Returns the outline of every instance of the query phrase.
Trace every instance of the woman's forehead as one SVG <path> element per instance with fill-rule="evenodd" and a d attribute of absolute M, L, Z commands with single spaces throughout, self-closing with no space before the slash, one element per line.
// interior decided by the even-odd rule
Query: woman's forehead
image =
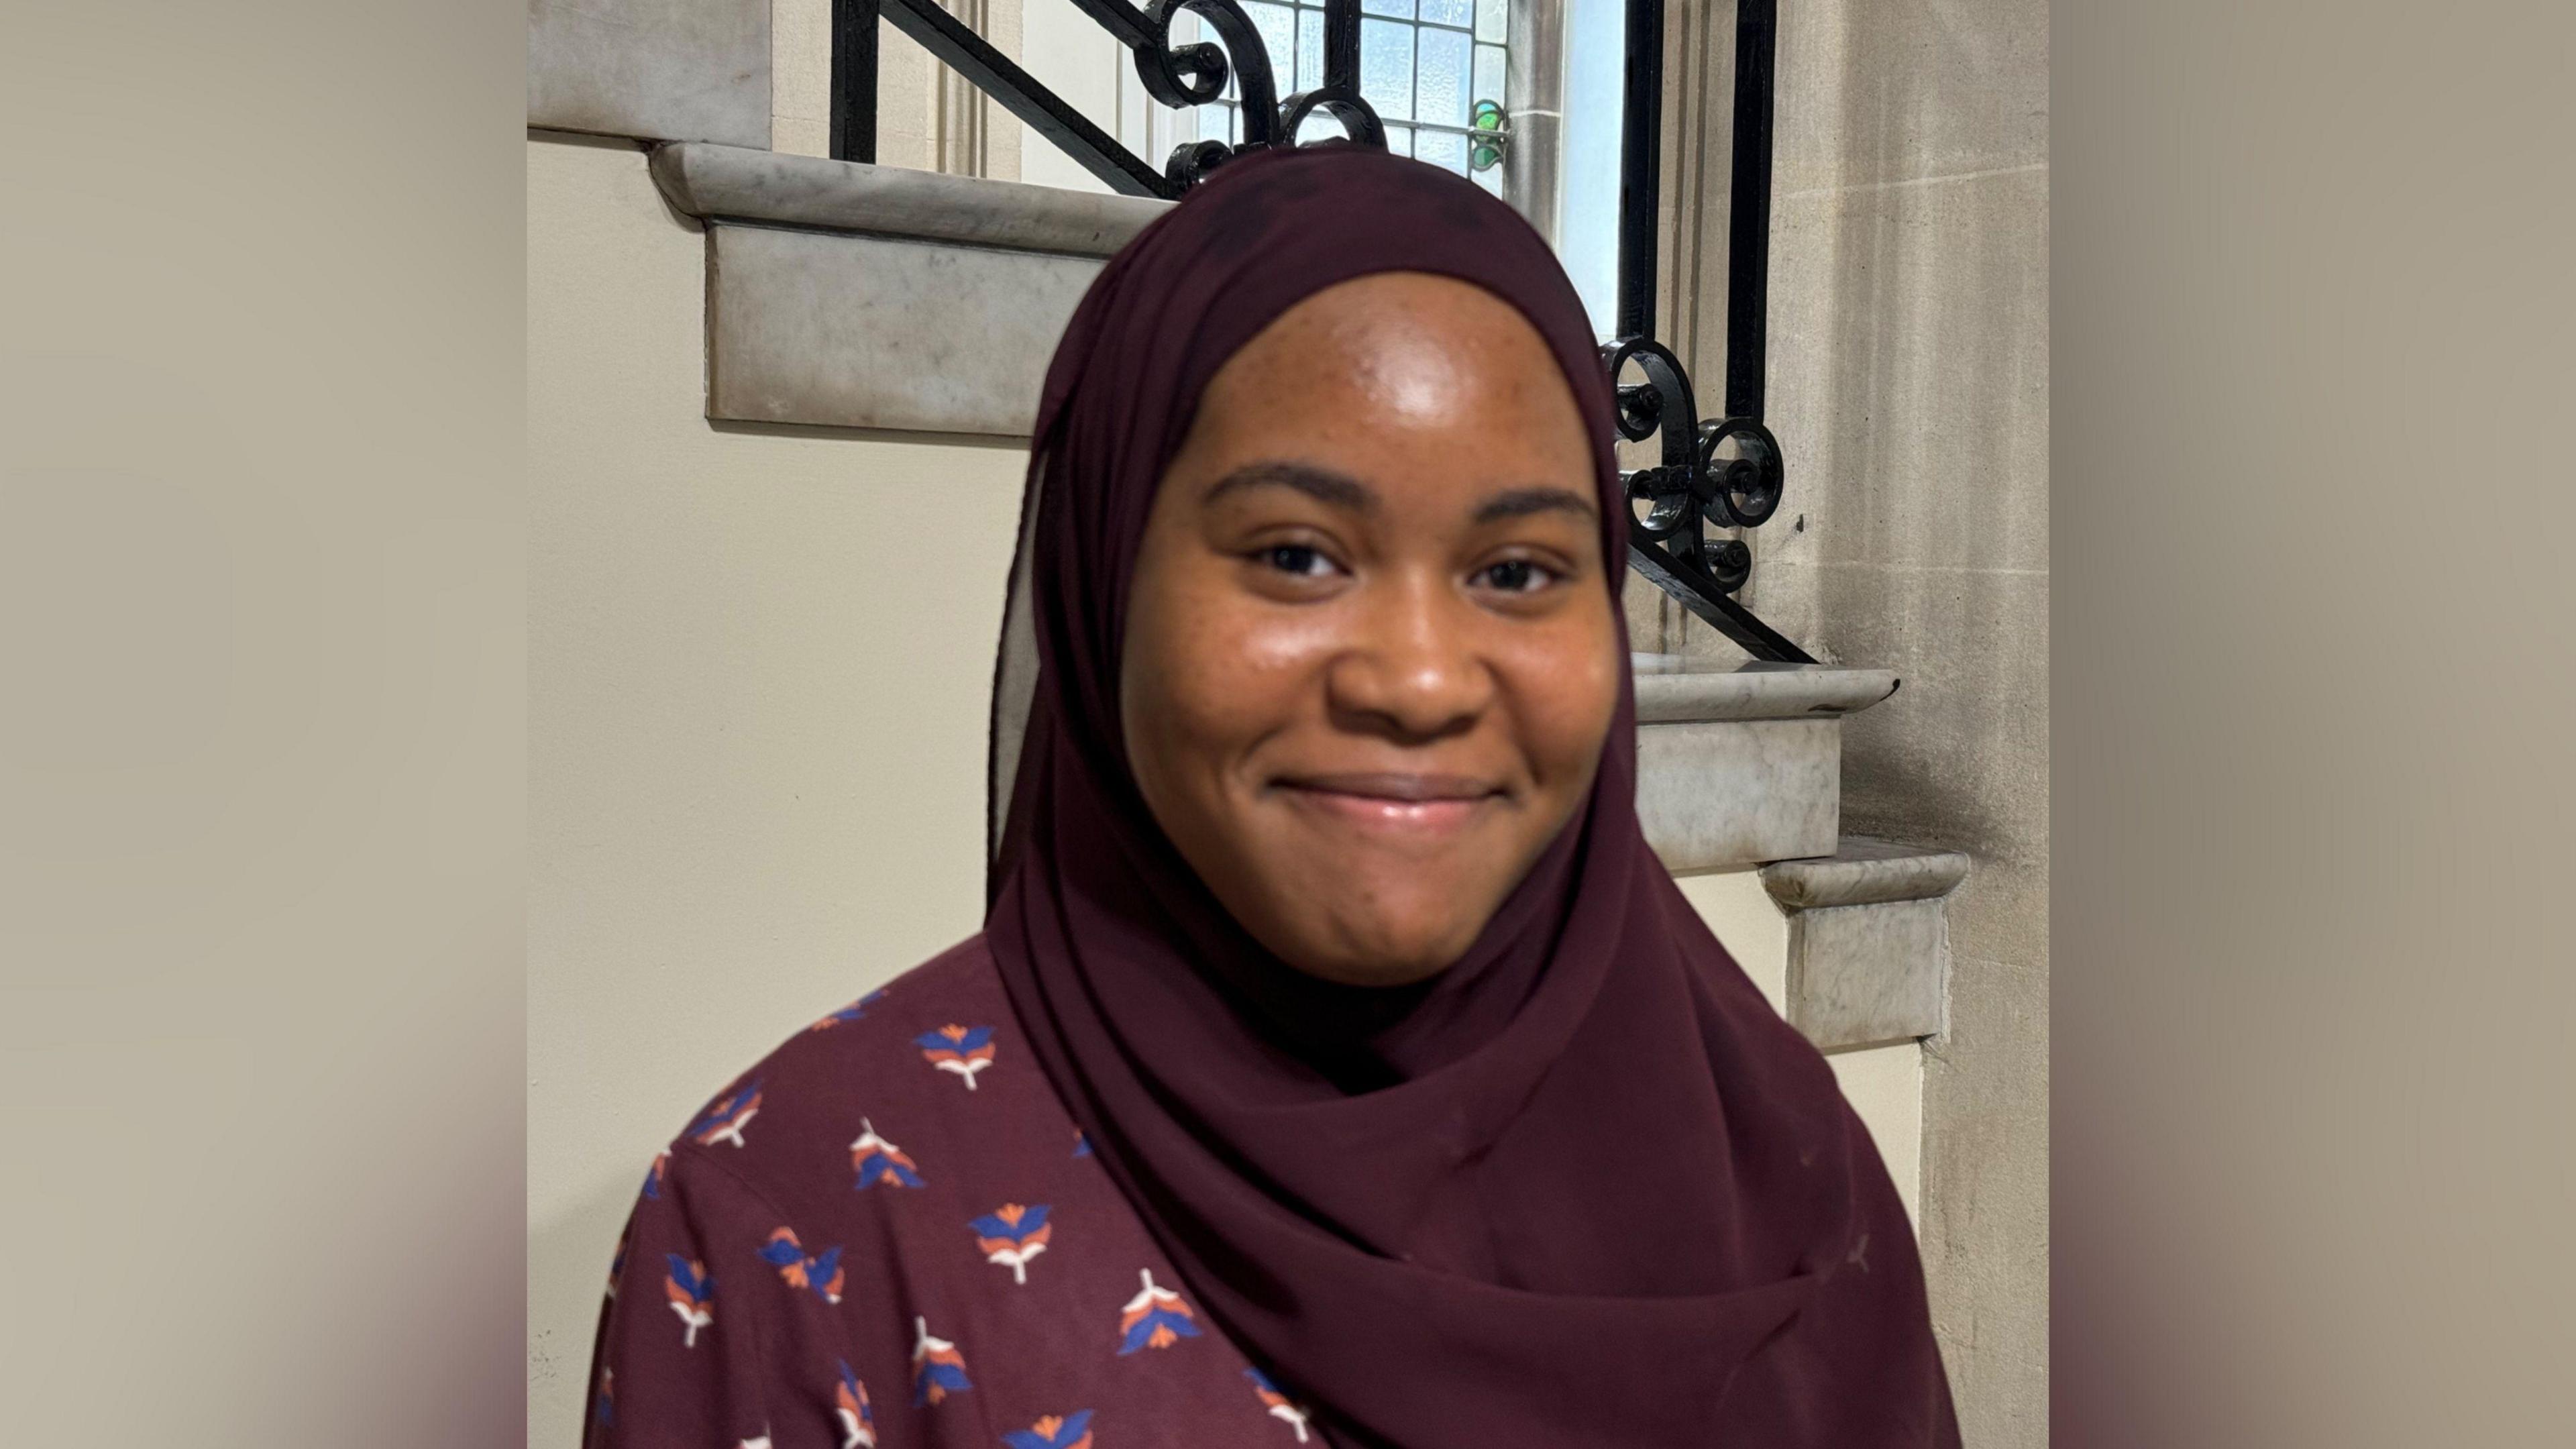
<path fill-rule="evenodd" d="M 1348 346 L 1360 337 L 1380 341 L 1388 337 L 1433 332 L 1477 338 L 1509 337 L 1524 340 L 1535 359 L 1552 358 L 1539 329 L 1518 306 L 1484 287 L 1450 276 L 1418 271 L 1386 271 L 1351 278 L 1320 289 L 1287 307 L 1228 360 L 1229 365 L 1247 355 L 1302 348 Z"/>
<path fill-rule="evenodd" d="M 1221 365 L 1201 397 L 1201 408 L 1231 423 L 1256 422 L 1267 415 L 1322 406 L 1354 421 L 1438 423 L 1498 409 L 1537 410 L 1549 420 L 1585 432 L 1579 406 L 1557 359 L 1535 326 L 1508 302 L 1469 284 L 1418 272 L 1374 275 L 1319 292 L 1283 314 Z"/>

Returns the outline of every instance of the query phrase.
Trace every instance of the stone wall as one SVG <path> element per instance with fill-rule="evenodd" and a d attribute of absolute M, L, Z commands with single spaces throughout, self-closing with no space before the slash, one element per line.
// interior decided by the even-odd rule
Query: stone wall
<path fill-rule="evenodd" d="M 1747 537 L 1757 559 L 1745 601 L 1821 658 L 1896 670 L 1906 681 L 1898 696 L 1846 726 L 1844 829 L 1970 852 L 1976 866 L 1952 902 L 1949 1032 L 1927 1043 L 1922 1228 L 1935 1317 L 1971 1449 L 2042 1445 L 2048 1430 L 2048 14 L 2039 0 L 1817 0 L 1780 9 L 1767 418 L 1786 450 L 1789 488 L 1779 516 Z M 1677 9 L 1668 43 L 1669 101 L 1665 328 L 1712 410 L 1722 376 L 1731 5 Z M 1640 646 L 1722 657 L 1735 650 L 1637 582 L 1630 600 Z"/>

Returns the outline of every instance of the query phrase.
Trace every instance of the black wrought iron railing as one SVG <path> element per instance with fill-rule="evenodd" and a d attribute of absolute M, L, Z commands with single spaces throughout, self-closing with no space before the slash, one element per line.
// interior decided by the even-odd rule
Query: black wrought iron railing
<path fill-rule="evenodd" d="M 1776 0 L 1737 0 L 1724 405 L 1719 418 L 1701 420 L 1685 366 L 1653 333 L 1658 274 L 1664 0 L 1627 0 L 1615 339 L 1601 350 L 1618 390 L 1621 434 L 1633 443 L 1657 442 L 1660 462 L 1622 474 L 1637 517 L 1630 563 L 1686 608 L 1760 660 L 1812 663 L 1811 657 L 1734 598 L 1750 576 L 1750 549 L 1740 540 L 1711 532 L 1758 527 L 1778 510 L 1786 474 L 1781 449 L 1763 419 Z M 1129 51 L 1146 92 L 1168 108 L 1205 106 L 1232 91 L 1240 113 L 1240 141 L 1204 139 L 1180 143 L 1159 170 L 1056 95 L 933 0 L 834 0 L 831 153 L 840 160 L 875 161 L 879 22 L 890 22 L 1117 193 L 1174 199 L 1230 158 L 1294 141 L 1307 118 L 1329 115 L 1344 133 L 1327 144 L 1386 145 L 1384 127 L 1361 91 L 1361 0 L 1324 0 L 1322 84 L 1283 99 L 1261 34 L 1237 0 L 1071 0 Z M 1172 29 L 1184 12 L 1194 14 L 1224 43 L 1176 42 Z"/>

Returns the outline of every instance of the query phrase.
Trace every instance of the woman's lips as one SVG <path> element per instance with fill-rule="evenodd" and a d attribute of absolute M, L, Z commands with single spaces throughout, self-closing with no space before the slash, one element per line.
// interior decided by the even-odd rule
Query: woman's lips
<path fill-rule="evenodd" d="M 1291 800 L 1340 820 L 1367 828 L 1412 834 L 1439 833 L 1460 828 L 1503 792 L 1491 782 L 1462 776 L 1372 772 L 1310 775 L 1282 779 L 1277 782 Z"/>

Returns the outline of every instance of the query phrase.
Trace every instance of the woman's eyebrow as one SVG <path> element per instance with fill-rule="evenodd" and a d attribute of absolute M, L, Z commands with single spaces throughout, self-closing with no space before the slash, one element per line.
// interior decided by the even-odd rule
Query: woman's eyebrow
<path fill-rule="evenodd" d="M 1272 461 L 1244 465 L 1223 476 L 1203 494 L 1202 505 L 1211 504 L 1230 492 L 1264 486 L 1278 486 L 1294 489 L 1328 505 L 1360 512 L 1374 511 L 1379 501 L 1377 493 L 1360 481 L 1345 474 L 1312 465 L 1292 462 Z"/>
<path fill-rule="evenodd" d="M 1507 491 L 1489 498 L 1474 513 L 1472 522 L 1481 524 L 1551 511 L 1569 511 L 1591 519 L 1597 517 L 1597 508 L 1589 498 L 1567 489 L 1552 487 L 1527 487 Z"/>

